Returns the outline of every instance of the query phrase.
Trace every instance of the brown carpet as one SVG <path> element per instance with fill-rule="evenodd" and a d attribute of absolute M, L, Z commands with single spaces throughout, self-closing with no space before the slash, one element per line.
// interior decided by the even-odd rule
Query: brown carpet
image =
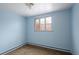
<path fill-rule="evenodd" d="M 13 51 L 7 54 L 8 55 L 72 55 L 70 53 L 59 51 L 51 49 L 41 47 L 32 45 L 26 45 Z"/>

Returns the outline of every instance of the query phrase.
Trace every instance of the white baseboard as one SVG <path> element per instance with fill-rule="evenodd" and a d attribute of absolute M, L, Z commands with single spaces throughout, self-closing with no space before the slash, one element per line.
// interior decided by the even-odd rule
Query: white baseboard
<path fill-rule="evenodd" d="M 24 45 L 28 44 L 38 46 L 46 48 L 54 49 L 55 50 L 67 52 L 72 53 L 70 50 L 63 49 L 59 48 L 53 47 L 48 46 L 39 44 L 27 42 L 27 43 L 22 44 L 9 50 L 0 54 L 1 55 L 6 55 L 6 54 L 15 50 L 23 46 Z"/>
<path fill-rule="evenodd" d="M 27 44 L 28 43 L 24 43 L 20 45 L 9 50 L 0 54 L 1 55 L 6 55 L 6 54 L 15 50 Z"/>
<path fill-rule="evenodd" d="M 27 44 L 38 46 L 48 48 L 60 51 L 72 53 L 70 50 L 63 49 L 59 48 L 53 47 L 48 46 L 39 44 L 27 42 Z"/>

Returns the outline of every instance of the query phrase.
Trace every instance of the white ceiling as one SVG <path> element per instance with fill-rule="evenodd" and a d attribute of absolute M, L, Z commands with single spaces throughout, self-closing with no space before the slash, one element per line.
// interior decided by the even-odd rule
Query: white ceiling
<path fill-rule="evenodd" d="M 24 16 L 30 16 L 42 14 L 46 13 L 51 12 L 62 10 L 64 10 L 69 8 L 74 4 L 68 3 L 35 3 L 34 6 L 33 5 L 31 9 L 27 8 L 29 7 L 24 4 L 26 3 L 0 3 L 0 11 L 1 9 L 4 10 L 12 11 Z"/>

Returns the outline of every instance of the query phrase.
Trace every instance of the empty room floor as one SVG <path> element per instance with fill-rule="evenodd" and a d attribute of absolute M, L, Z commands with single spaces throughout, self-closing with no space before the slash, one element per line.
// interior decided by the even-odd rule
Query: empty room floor
<path fill-rule="evenodd" d="M 72 55 L 70 53 L 59 51 L 51 49 L 41 47 L 32 45 L 24 45 L 24 46 L 17 49 L 11 52 L 6 54 L 7 55 Z"/>

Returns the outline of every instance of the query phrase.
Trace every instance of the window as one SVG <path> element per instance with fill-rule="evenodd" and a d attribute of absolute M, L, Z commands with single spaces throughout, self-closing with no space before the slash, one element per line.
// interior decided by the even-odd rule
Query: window
<path fill-rule="evenodd" d="M 39 32 L 44 31 L 50 31 L 48 32 L 52 31 L 52 18 L 50 17 L 47 17 L 45 18 L 36 19 L 35 22 L 35 31 Z"/>
<path fill-rule="evenodd" d="M 42 18 L 40 20 L 40 31 L 45 31 L 45 20 L 46 19 Z"/>
<path fill-rule="evenodd" d="M 52 21 L 51 17 L 46 17 L 46 31 L 52 31 Z"/>
<path fill-rule="evenodd" d="M 35 21 L 35 31 L 40 31 L 40 21 L 41 20 L 37 19 Z"/>

